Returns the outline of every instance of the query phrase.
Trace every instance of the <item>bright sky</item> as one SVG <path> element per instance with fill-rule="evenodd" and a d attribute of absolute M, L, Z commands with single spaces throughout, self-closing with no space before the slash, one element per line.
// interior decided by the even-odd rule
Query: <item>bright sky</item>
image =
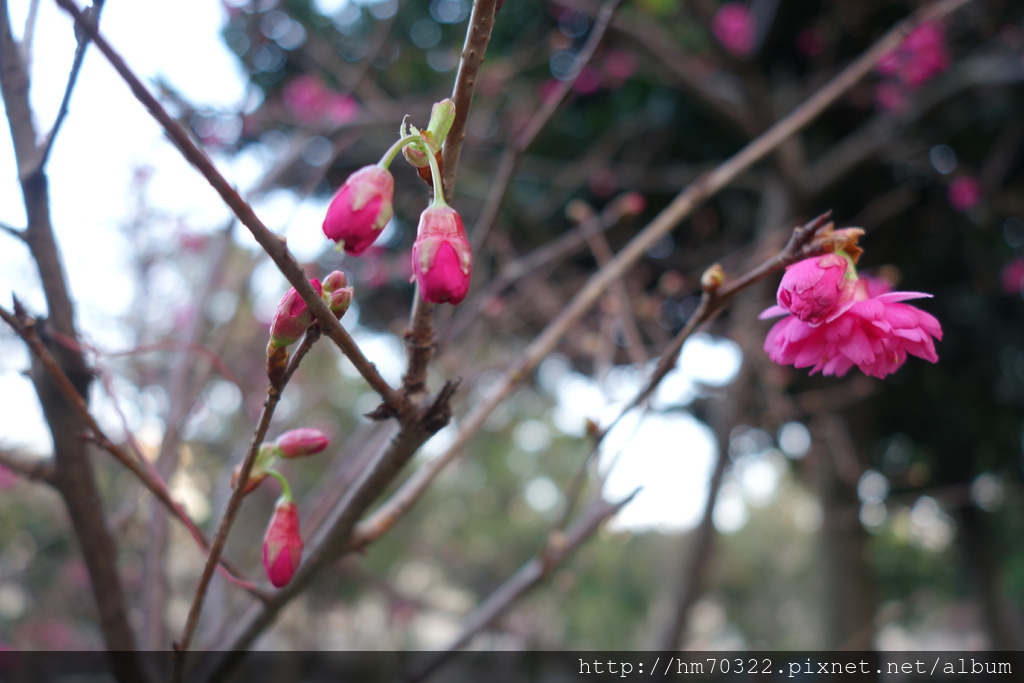
<path fill-rule="evenodd" d="M 131 290 L 122 227 L 130 216 L 132 172 L 143 165 L 153 169 L 149 202 L 154 209 L 182 219 L 191 231 L 209 231 L 222 225 L 228 213 L 210 187 L 163 138 L 158 127 L 95 48 L 90 48 L 64 125 L 48 166 L 53 219 L 85 337 L 98 347 L 113 351 L 125 349 L 129 340 L 115 320 L 127 310 Z M 693 527 L 702 511 L 716 447 L 708 429 L 683 411 L 629 417 L 607 437 L 601 460 L 604 469 L 614 465 L 606 490 L 613 500 L 643 485 L 644 491 L 617 518 L 619 527 L 677 530 Z M 173 3 L 108 3 L 102 18 L 102 32 L 146 83 L 161 78 L 196 104 L 236 108 L 245 96 L 243 75 L 218 35 L 224 20 L 220 3 L 203 0 L 179 0 Z M 571 371 L 556 358 L 545 364 L 542 374 L 561 403 L 550 417 L 553 428 L 580 435 L 585 418 L 609 418 L 641 383 L 644 374 L 633 368 L 617 368 L 602 385 Z M 71 22 L 53 2 L 41 2 L 34 46 L 31 96 L 41 136 L 50 128 L 62 96 L 75 45 Z M 23 348 L 3 332 L 5 354 L 0 354 L 0 414 L 5 416 L 0 442 L 46 453 L 49 444 L 36 399 L 27 380 L 20 373 L 28 362 Z M 662 405 L 687 403 L 696 396 L 695 382 L 721 386 L 735 376 L 741 355 L 733 343 L 698 335 L 684 349 L 681 366 L 666 379 L 655 401 Z M 289 244 L 301 259 L 312 257 L 323 245 L 318 230 L 286 230 L 291 225 L 319 224 L 324 205 L 315 201 L 298 204 L 292 195 L 279 191 L 255 206 L 270 228 L 289 235 Z M 36 273 L 25 249 L 18 241 L 0 233 L 0 295 L 9 307 L 11 291 L 37 313 L 45 310 Z M 0 137 L 0 222 L 21 227 L 25 220 L 7 127 Z M 401 367 L 401 346 L 392 337 L 364 333 L 367 351 L 382 368 Z M 249 156 L 230 162 L 217 160 L 222 171 L 243 190 L 260 174 L 259 158 Z M 526 499 L 539 510 L 550 506 L 558 491 L 551 482 L 539 479 L 527 486 Z M 517 430 L 517 442 L 543 446 L 542 423 Z M 11 1 L 14 27 L 23 27 L 29 0 Z M 774 481 L 778 475 L 767 471 L 753 481 Z"/>

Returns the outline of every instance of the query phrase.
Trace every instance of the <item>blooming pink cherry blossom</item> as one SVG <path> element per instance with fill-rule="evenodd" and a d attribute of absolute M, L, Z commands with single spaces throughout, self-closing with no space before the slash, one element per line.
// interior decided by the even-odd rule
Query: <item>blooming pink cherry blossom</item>
<path fill-rule="evenodd" d="M 325 236 L 334 241 L 348 253 L 358 255 L 364 252 L 376 239 L 393 214 L 394 178 L 388 170 L 378 165 L 371 165 L 359 169 L 349 177 L 335 195 L 328 208 L 322 227 Z"/>
<path fill-rule="evenodd" d="M 262 558 L 265 570 L 270 581 L 277 588 L 287 585 L 293 577 L 300 563 L 304 543 L 300 535 L 298 509 L 294 501 L 282 496 L 278 500 L 264 537 L 262 548 Z"/>
<path fill-rule="evenodd" d="M 753 19 L 748 8 L 740 3 L 726 3 L 719 8 L 712 21 L 712 31 L 717 39 L 728 51 L 740 56 L 748 54 L 753 50 L 755 42 L 755 28 Z"/>
<path fill-rule="evenodd" d="M 925 22 L 910 32 L 899 47 L 882 58 L 875 69 L 884 76 L 892 78 L 911 89 L 919 88 L 926 82 L 949 67 L 952 61 L 945 43 L 943 28 L 935 22 Z"/>
<path fill-rule="evenodd" d="M 423 299 L 428 302 L 458 304 L 466 297 L 471 277 L 471 251 L 461 218 L 455 210 L 445 205 L 432 205 L 421 213 L 417 237 L 412 250 L 412 261 L 414 276 L 418 282 Z"/>
<path fill-rule="evenodd" d="M 853 304 L 842 314 L 829 321 L 813 326 L 794 315 L 787 316 L 775 324 L 766 337 L 764 348 L 774 362 L 799 368 L 811 367 L 811 374 L 821 371 L 824 375 L 844 376 L 854 364 L 867 375 L 881 378 L 896 371 L 906 360 L 908 354 L 933 362 L 938 360 L 933 338 L 941 340 L 942 332 L 939 322 L 931 315 L 915 307 L 899 302 L 920 298 L 927 298 L 932 295 L 918 292 L 891 292 L 884 281 L 871 278 L 861 278 L 856 285 Z M 761 313 L 761 318 L 772 317 L 786 311 L 779 306 L 773 306 Z"/>

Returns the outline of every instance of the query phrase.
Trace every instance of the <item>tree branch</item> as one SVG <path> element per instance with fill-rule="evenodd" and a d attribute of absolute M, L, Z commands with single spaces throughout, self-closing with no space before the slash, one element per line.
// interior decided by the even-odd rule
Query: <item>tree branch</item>
<path fill-rule="evenodd" d="M 38 173 L 44 169 L 58 133 L 68 113 L 71 96 L 77 82 L 87 47 L 90 41 L 85 32 L 75 31 L 78 42 L 62 100 L 54 124 L 44 140 L 32 173 Z M 104 6 L 104 0 L 93 0 L 93 5 L 85 10 L 82 15 L 87 15 L 93 26 L 98 26 L 100 15 Z"/>
<path fill-rule="evenodd" d="M 174 645 L 174 672 L 171 680 L 180 681 L 183 674 L 184 658 L 198 625 L 206 592 L 218 560 L 222 552 L 246 492 L 246 486 L 261 445 L 267 434 L 271 420 L 285 388 L 299 365 L 321 335 L 318 326 L 314 325 L 309 328 L 290 360 L 280 380 L 270 385 L 267 391 L 268 395 L 245 457 L 241 464 L 239 473 L 224 513 L 215 533 L 206 564 L 195 592 L 181 637 Z"/>
<path fill-rule="evenodd" d="M 624 499 L 616 503 L 611 503 L 598 496 L 565 531 L 553 531 L 539 555 L 528 562 L 500 586 L 464 619 L 459 633 L 453 641 L 411 677 L 411 682 L 425 681 L 458 650 L 466 647 L 477 634 L 495 622 L 530 591 L 550 576 L 552 571 L 568 559 L 598 528 L 602 522 L 614 515 L 632 500 L 641 489 L 637 489 Z"/>
<path fill-rule="evenodd" d="M 319 322 L 324 333 L 337 345 L 367 382 L 396 413 L 402 410 L 398 393 L 386 382 L 313 288 L 302 269 L 282 239 L 267 228 L 250 206 L 230 184 L 203 151 L 199 149 L 182 126 L 173 119 L 117 53 L 75 5 L 73 0 L 55 0 L 89 36 L 141 102 L 162 127 L 187 160 L 202 174 L 271 258 L 288 281 L 296 290 Z"/>

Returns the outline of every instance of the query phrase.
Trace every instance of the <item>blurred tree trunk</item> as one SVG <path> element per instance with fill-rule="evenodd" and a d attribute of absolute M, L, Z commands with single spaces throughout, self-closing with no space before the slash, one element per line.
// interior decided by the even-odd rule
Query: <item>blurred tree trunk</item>
<path fill-rule="evenodd" d="M 1019 649 L 1008 614 L 999 597 L 1000 585 L 998 567 L 992 548 L 992 535 L 984 517 L 977 507 L 969 504 L 960 509 L 960 524 L 958 543 L 979 606 L 981 623 L 988 637 L 988 649 L 1004 651 Z"/>
<path fill-rule="evenodd" d="M 856 490 L 856 481 L 847 470 L 852 450 L 844 423 L 838 418 L 832 416 L 818 420 L 813 448 L 816 470 L 816 486 L 823 517 L 819 541 L 824 639 L 821 645 L 824 650 L 855 650 L 864 651 L 873 649 L 875 596 L 872 573 L 867 561 L 866 533 L 859 520 L 859 502 Z M 846 437 L 844 444 L 835 436 L 838 430 Z"/>

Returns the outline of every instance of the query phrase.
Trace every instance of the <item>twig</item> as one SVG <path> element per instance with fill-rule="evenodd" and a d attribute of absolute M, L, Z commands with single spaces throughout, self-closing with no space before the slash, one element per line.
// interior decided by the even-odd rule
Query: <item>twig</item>
<path fill-rule="evenodd" d="M 90 41 L 85 32 L 75 31 L 78 42 L 62 100 L 54 124 L 42 144 L 36 165 L 31 173 L 37 173 L 44 169 L 58 133 L 69 111 L 70 100 L 76 84 L 83 63 L 86 50 Z M 98 25 L 105 0 L 93 0 L 93 4 L 83 12 L 95 29 Z"/>
<path fill-rule="evenodd" d="M 0 229 L 19 240 L 23 242 L 27 243 L 27 239 L 25 231 L 4 223 L 0 223 Z"/>
<path fill-rule="evenodd" d="M 184 655 L 188 649 L 197 627 L 206 593 L 219 557 L 222 552 L 245 495 L 246 485 L 260 447 L 266 436 L 271 421 L 283 391 L 301 362 L 321 335 L 317 325 L 313 325 L 308 330 L 289 361 L 284 373 L 278 382 L 268 387 L 268 395 L 245 457 L 241 464 L 239 473 L 224 513 L 218 526 L 181 635 L 174 645 L 174 674 L 171 680 L 180 681 L 183 673 Z"/>
<path fill-rule="evenodd" d="M 525 255 L 503 266 L 498 273 L 484 288 L 460 306 L 453 321 L 444 332 L 447 338 L 458 338 L 469 325 L 478 318 L 483 307 L 492 298 L 499 295 L 507 288 L 525 276 L 535 272 L 546 265 L 567 257 L 582 248 L 592 236 L 603 233 L 615 226 L 626 215 L 633 212 L 629 205 L 634 199 L 625 193 L 611 203 L 599 214 L 582 222 L 561 236 L 537 248 Z"/>
<path fill-rule="evenodd" d="M 13 314 L 0 306 L 0 319 L 9 324 L 29 347 L 63 395 L 92 434 L 93 440 L 134 474 L 159 501 L 178 519 L 187 527 L 202 548 L 206 551 L 208 543 L 201 531 L 195 525 L 181 507 L 170 495 L 165 484 L 157 478 L 142 464 L 112 442 L 92 416 L 85 401 L 73 383 L 41 340 L 34 321 L 21 313 Z M 219 566 L 232 581 L 248 588 L 254 587 L 224 561 Z"/>
<path fill-rule="evenodd" d="M 83 16 L 72 0 L 55 0 L 84 30 L 131 89 L 133 93 L 162 127 L 188 161 L 202 174 L 249 231 L 305 302 L 320 324 L 324 334 L 332 339 L 371 387 L 397 412 L 401 410 L 399 394 L 383 378 L 313 288 L 302 269 L 281 238 L 268 229 L 249 205 L 222 175 L 203 151 L 199 149 L 182 126 L 172 118 L 101 34 Z"/>
<path fill-rule="evenodd" d="M 497 9 L 497 0 L 474 0 L 471 14 L 453 90 L 452 100 L 455 107 L 455 118 L 443 145 L 442 153 L 443 157 L 442 183 L 446 200 L 451 198 L 456 173 L 466 132 L 466 126 L 479 72 L 491 35 Z"/>
<path fill-rule="evenodd" d="M 30 480 L 47 483 L 52 485 L 55 472 L 55 466 L 50 458 L 37 458 L 25 457 L 15 452 L 0 448 L 0 464 Z"/>
<path fill-rule="evenodd" d="M 490 187 L 485 203 L 470 235 L 473 249 L 477 250 L 482 247 L 522 154 L 526 150 L 546 124 L 569 92 L 583 69 L 589 62 L 605 33 L 614 12 L 622 0 L 607 0 L 602 6 L 591 32 L 576 58 L 577 73 L 570 79 L 560 82 L 553 92 L 547 97 L 535 115 L 530 119 L 511 145 L 506 147 Z"/>
<path fill-rule="evenodd" d="M 530 560 L 493 592 L 471 613 L 464 619 L 459 633 L 453 641 L 411 677 L 412 682 L 424 681 L 458 650 L 464 647 L 481 631 L 498 619 L 525 595 L 548 577 L 551 572 L 571 556 L 597 529 L 601 523 L 618 512 L 636 496 L 639 488 L 621 501 L 612 504 L 599 496 L 585 509 L 567 530 L 552 533 L 538 556 Z"/>
<path fill-rule="evenodd" d="M 21 58 L 27 69 L 30 69 L 32 50 L 37 22 L 39 5 L 39 0 L 31 0 L 26 18 L 26 20 L 21 42 Z"/>

